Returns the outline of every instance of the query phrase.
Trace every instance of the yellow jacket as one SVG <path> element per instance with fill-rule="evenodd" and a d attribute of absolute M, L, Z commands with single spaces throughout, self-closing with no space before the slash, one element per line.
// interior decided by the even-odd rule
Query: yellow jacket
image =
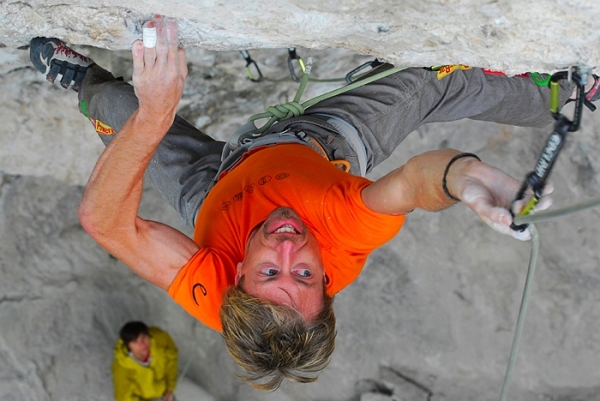
<path fill-rule="evenodd" d="M 149 366 L 143 366 L 130 356 L 124 343 L 120 338 L 116 343 L 114 351 L 114 359 L 111 367 L 113 375 L 114 387 L 114 396 L 117 401 L 138 401 L 161 398 L 166 391 L 173 391 L 175 387 L 178 373 L 178 349 L 169 334 L 156 327 L 149 327 L 151 360 Z"/>

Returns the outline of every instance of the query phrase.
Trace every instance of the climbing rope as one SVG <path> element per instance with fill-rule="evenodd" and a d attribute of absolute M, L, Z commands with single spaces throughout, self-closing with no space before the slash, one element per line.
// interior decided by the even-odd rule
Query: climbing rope
<path fill-rule="evenodd" d="M 550 211 L 540 212 L 532 215 L 518 216 L 514 219 L 516 224 L 523 224 L 539 222 L 551 220 L 566 216 L 575 213 L 600 205 L 600 195 L 599 195 L 564 208 Z"/>
<path fill-rule="evenodd" d="M 520 225 L 527 224 L 531 235 L 532 244 L 529 264 L 515 331 L 508 364 L 506 371 L 501 393 L 500 401 L 505 401 L 508 394 L 508 390 L 515 364 L 519 345 L 525 321 L 525 316 L 528 305 L 530 295 L 539 251 L 539 235 L 537 230 L 532 223 L 552 220 L 585 210 L 600 205 L 600 196 L 596 196 L 586 200 L 560 209 L 521 216 L 517 216 L 514 220 L 515 224 Z"/>
<path fill-rule="evenodd" d="M 277 121 L 299 116 L 303 114 L 305 109 L 299 102 L 307 84 L 311 71 L 313 59 L 310 57 L 307 63 L 299 86 L 293 101 L 284 104 L 273 106 L 269 106 L 265 112 L 251 116 L 248 121 L 251 122 L 268 117 L 270 119 L 261 127 L 256 130 L 253 134 L 255 137 L 261 134 L 273 125 Z"/>
<path fill-rule="evenodd" d="M 595 197 L 588 200 L 565 208 L 533 215 L 530 214 L 541 197 L 544 186 L 558 155 L 564 144 L 566 134 L 577 130 L 580 125 L 583 104 L 589 107 L 585 102 L 584 85 L 590 69 L 581 67 L 575 71 L 555 73 L 549 80 L 551 91 L 551 100 L 550 109 L 556 121 L 554 129 L 547 141 L 546 145 L 539 158 L 534 170 L 528 174 L 516 196 L 515 202 L 524 198 L 527 189 L 533 190 L 533 197 L 514 220 L 511 228 L 518 231 L 529 229 L 532 243 L 529 264 L 510 354 L 500 397 L 500 401 L 506 400 L 516 361 L 519 345 L 521 339 L 539 251 L 539 235 L 537 229 L 530 223 L 548 220 L 564 216 L 600 205 L 600 196 Z M 576 103 L 573 120 L 570 120 L 563 115 L 558 113 L 558 81 L 565 78 L 574 81 L 577 86 L 577 92 Z M 534 80 L 540 85 L 541 77 Z"/>
<path fill-rule="evenodd" d="M 262 126 L 253 131 L 252 135 L 257 138 L 276 122 L 302 115 L 306 109 L 322 101 L 353 89 L 357 88 L 405 69 L 406 68 L 390 68 L 379 73 L 366 77 L 361 78 L 349 84 L 311 99 L 301 104 L 300 100 L 303 93 L 309 80 L 312 67 L 313 58 L 309 57 L 296 94 L 292 102 L 282 104 L 268 107 L 266 112 L 251 116 L 248 121 L 251 122 L 261 119 L 268 118 L 268 121 Z"/>
<path fill-rule="evenodd" d="M 539 236 L 537 230 L 534 225 L 530 224 L 528 228 L 531 234 L 531 238 L 532 244 L 529 264 L 521 302 L 510 354 L 501 392 L 500 401 L 505 401 L 508 394 L 509 386 L 516 361 L 519 345 L 521 339 L 525 321 L 525 317 L 530 297 L 539 249 Z"/>

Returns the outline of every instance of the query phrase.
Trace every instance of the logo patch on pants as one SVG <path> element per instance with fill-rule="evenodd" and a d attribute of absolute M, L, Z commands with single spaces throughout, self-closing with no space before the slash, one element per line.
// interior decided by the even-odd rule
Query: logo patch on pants
<path fill-rule="evenodd" d="M 471 69 L 471 67 L 463 64 L 459 64 L 455 65 L 449 65 L 432 67 L 432 71 L 437 71 L 437 79 L 440 80 L 457 70 L 467 70 Z"/>
<path fill-rule="evenodd" d="M 94 127 L 97 133 L 105 135 L 111 135 L 115 134 L 114 129 L 108 125 L 103 123 L 100 121 L 93 118 L 90 114 L 87 109 L 87 104 L 84 99 L 80 104 L 80 109 L 83 114 L 87 117 Z"/>
<path fill-rule="evenodd" d="M 115 132 L 113 128 L 103 123 L 99 120 L 96 120 L 95 125 L 96 132 L 103 135 L 111 135 L 115 134 Z"/>

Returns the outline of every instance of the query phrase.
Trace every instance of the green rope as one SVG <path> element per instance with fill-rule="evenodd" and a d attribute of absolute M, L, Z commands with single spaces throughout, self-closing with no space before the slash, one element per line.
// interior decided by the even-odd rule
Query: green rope
<path fill-rule="evenodd" d="M 532 284 L 539 251 L 539 236 L 536 228 L 531 223 L 528 228 L 530 231 L 532 244 L 529 265 L 519 312 L 509 360 L 506 371 L 500 398 L 500 401 L 505 401 L 508 394 L 509 385 L 511 380 L 518 352 L 519 345 L 525 321 L 525 317 L 531 292 Z"/>
<path fill-rule="evenodd" d="M 409 67 L 394 67 L 366 78 L 361 79 L 338 89 L 331 91 L 307 101 L 302 105 L 305 109 L 316 104 L 321 101 L 336 96 L 340 94 L 378 80 L 408 68 Z"/>
<path fill-rule="evenodd" d="M 573 205 L 566 207 L 560 209 L 522 216 L 516 217 L 514 221 L 516 225 L 538 222 L 558 218 L 590 208 L 600 205 L 600 196 L 596 196 L 589 199 Z"/>
<path fill-rule="evenodd" d="M 252 133 L 257 136 L 263 133 L 275 123 L 283 120 L 302 115 L 306 109 L 324 100 L 348 91 L 362 86 L 405 69 L 406 68 L 391 68 L 366 78 L 361 79 L 345 86 L 321 95 L 300 104 L 301 97 L 309 80 L 309 76 L 311 71 L 312 58 L 310 58 L 306 66 L 306 70 L 301 79 L 300 84 L 293 101 L 288 103 L 268 107 L 266 112 L 254 115 L 249 118 L 248 122 L 266 118 L 270 119 L 264 125 Z"/>
<path fill-rule="evenodd" d="M 251 122 L 259 119 L 268 118 L 270 119 L 262 127 L 258 128 L 255 134 L 261 134 L 273 125 L 276 121 L 288 119 L 292 117 L 296 117 L 304 113 L 304 107 L 299 102 L 307 84 L 311 70 L 312 58 L 309 58 L 304 75 L 303 75 L 293 101 L 284 104 L 273 106 L 269 106 L 265 112 L 251 116 L 248 121 Z"/>
<path fill-rule="evenodd" d="M 600 196 L 597 196 L 570 206 L 555 210 L 522 216 L 517 216 L 514 220 L 515 224 L 519 225 L 524 224 L 529 224 L 529 228 L 532 238 L 532 243 L 530 259 L 528 270 L 514 336 L 511 351 L 500 397 L 500 401 L 505 401 L 508 394 L 509 386 L 516 361 L 520 341 L 524 325 L 526 312 L 528 305 L 536 265 L 539 251 L 539 235 L 535 226 L 531 223 L 550 220 L 561 217 L 600 205 Z"/>
<path fill-rule="evenodd" d="M 324 79 L 316 78 L 311 78 L 309 77 L 308 81 L 310 82 L 323 83 L 331 83 L 346 82 L 346 78 L 322 78 Z M 286 77 L 277 79 L 273 78 L 268 78 L 262 77 L 262 81 L 277 83 L 286 82 L 293 82 L 293 81 L 290 77 Z"/>

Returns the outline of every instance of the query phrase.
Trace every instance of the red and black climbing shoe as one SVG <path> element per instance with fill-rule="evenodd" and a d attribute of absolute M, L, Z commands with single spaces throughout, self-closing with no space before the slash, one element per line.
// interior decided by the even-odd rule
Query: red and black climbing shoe
<path fill-rule="evenodd" d="M 586 100 L 593 102 L 599 99 L 600 99 L 600 79 L 597 75 L 593 74 L 594 84 L 591 89 L 586 92 L 585 95 Z"/>
<path fill-rule="evenodd" d="M 47 80 L 53 84 L 60 74 L 60 83 L 63 88 L 67 88 L 72 87 L 73 90 L 78 91 L 85 76 L 88 67 L 94 64 L 93 60 L 74 51 L 66 45 L 63 41 L 53 38 L 36 37 L 30 41 L 30 58 L 34 66 L 45 75 Z"/>

